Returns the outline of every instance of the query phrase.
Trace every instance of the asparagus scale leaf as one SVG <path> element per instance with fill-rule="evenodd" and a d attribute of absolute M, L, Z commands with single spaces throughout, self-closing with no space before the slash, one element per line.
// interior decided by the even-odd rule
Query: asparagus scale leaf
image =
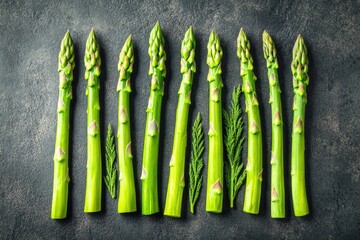
<path fill-rule="evenodd" d="M 87 81 L 86 95 L 88 100 L 87 107 L 87 155 L 86 188 L 85 197 L 84 212 L 96 212 L 101 211 L 102 176 L 101 148 L 100 135 L 100 109 L 99 94 L 100 84 L 99 77 L 101 72 L 100 68 L 101 66 L 100 49 L 93 29 L 92 29 L 87 40 L 84 59 L 85 65 L 85 78 Z"/>
<path fill-rule="evenodd" d="M 204 166 L 204 161 L 202 157 L 205 148 L 203 128 L 201 122 L 202 120 L 199 112 L 193 124 L 192 131 L 192 140 L 191 161 L 189 167 L 189 191 L 190 209 L 191 213 L 195 214 L 195 206 L 200 194 L 202 183 L 203 176 L 202 175 L 202 170 Z"/>
<path fill-rule="evenodd" d="M 231 105 L 228 111 L 223 112 L 225 130 L 224 139 L 224 143 L 226 151 L 227 157 L 227 161 L 225 161 L 225 178 L 229 196 L 230 203 L 230 207 L 233 208 L 235 200 L 239 190 L 243 183 L 246 177 L 246 171 L 243 170 L 243 163 L 241 163 L 241 155 L 244 139 L 242 136 L 244 122 L 243 122 L 241 106 L 240 107 L 241 85 L 235 87 L 232 93 L 232 98 Z"/>
<path fill-rule="evenodd" d="M 164 91 L 164 79 L 166 75 L 165 60 L 166 62 L 166 54 L 164 48 L 165 40 L 162 31 L 158 22 L 157 22 L 150 34 L 149 43 L 149 48 L 148 52 L 150 59 L 149 75 L 152 76 L 151 83 L 151 89 L 147 109 L 144 145 L 141 180 L 142 182 L 142 215 L 149 215 L 159 212 L 158 193 L 158 182 L 157 172 L 158 162 L 159 140 L 160 126 L 162 102 Z"/>
<path fill-rule="evenodd" d="M 53 192 L 51 214 L 51 219 L 61 219 L 66 218 L 67 214 L 68 197 L 69 173 L 69 128 L 70 104 L 72 97 L 72 89 L 71 84 L 73 80 L 73 70 L 75 66 L 74 58 L 75 59 L 74 47 L 72 39 L 69 32 L 67 32 L 61 43 L 59 55 L 59 64 L 58 68 L 59 76 L 59 93 L 57 113 L 57 122 L 54 159 L 54 169 Z"/>
<path fill-rule="evenodd" d="M 299 35 L 295 43 L 293 50 L 293 59 L 291 65 L 291 69 L 293 76 L 294 99 L 293 110 L 294 114 L 293 118 L 292 137 L 291 162 L 291 172 L 292 194 L 292 199 L 295 216 L 304 216 L 308 214 L 309 210 L 306 191 L 305 176 L 305 108 L 307 101 L 307 96 L 306 89 L 309 83 L 307 49 L 303 38 Z"/>
<path fill-rule="evenodd" d="M 222 93 L 223 83 L 221 77 L 222 70 L 221 69 L 221 61 L 223 53 L 218 35 L 213 30 L 210 35 L 207 47 L 208 51 L 207 59 L 207 63 L 209 67 L 209 72 L 207 78 L 209 85 L 209 130 L 208 134 L 209 138 L 208 171 L 207 182 L 206 211 L 217 213 L 222 213 L 223 197 L 223 144 L 222 121 Z"/>
<path fill-rule="evenodd" d="M 237 54 L 240 61 L 240 74 L 243 80 L 242 86 L 242 90 L 244 93 L 246 106 L 246 110 L 248 117 L 248 156 L 246 170 L 247 174 L 246 179 L 246 186 L 243 210 L 245 212 L 254 214 L 258 214 L 260 206 L 261 193 L 262 175 L 263 168 L 262 165 L 262 133 L 258 102 L 255 87 L 256 76 L 254 75 L 253 68 L 253 60 L 250 51 L 250 42 L 242 28 L 241 28 L 237 41 Z"/>
<path fill-rule="evenodd" d="M 271 166 L 271 218 L 285 218 L 285 204 L 284 169 L 283 142 L 283 129 L 281 96 L 281 92 L 278 75 L 278 64 L 275 44 L 269 34 L 265 30 L 262 37 L 263 39 L 263 47 L 264 57 L 266 60 L 268 70 L 268 74 L 270 94 L 270 98 L 269 102 L 271 105 L 272 132 L 271 149 L 271 158 L 270 162 Z"/>
<path fill-rule="evenodd" d="M 112 198 L 116 198 L 116 190 L 117 172 L 115 164 L 116 154 L 113 131 L 112 130 L 111 124 L 109 122 L 108 127 L 105 150 L 106 151 L 105 155 L 106 169 L 106 174 L 108 174 L 104 177 L 104 181 L 110 194 Z"/>
<path fill-rule="evenodd" d="M 186 33 L 183 42 L 182 40 L 181 55 L 181 66 L 182 80 L 178 94 L 179 95 L 176 113 L 176 118 L 174 140 L 171 159 L 169 164 L 170 170 L 164 214 L 165 215 L 173 217 L 181 217 L 181 213 L 183 193 L 185 185 L 185 162 L 187 139 L 187 130 L 189 111 L 191 100 L 191 93 L 193 77 L 196 70 L 195 55 L 196 42 L 192 28 L 191 26 Z"/>
<path fill-rule="evenodd" d="M 118 95 L 118 131 L 117 135 L 118 141 L 119 176 L 119 184 L 120 190 L 119 190 L 118 213 L 134 212 L 137 211 L 136 200 L 136 195 L 134 178 L 133 159 L 131 144 L 130 112 L 130 96 L 131 90 L 130 77 L 133 70 L 134 56 L 134 51 L 133 47 L 132 36 L 130 35 L 127 39 L 120 53 L 119 58 L 118 70 L 120 73 L 117 89 Z"/>

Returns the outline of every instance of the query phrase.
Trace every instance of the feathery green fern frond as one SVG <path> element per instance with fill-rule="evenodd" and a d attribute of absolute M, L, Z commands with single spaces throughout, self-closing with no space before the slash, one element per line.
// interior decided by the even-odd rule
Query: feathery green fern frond
<path fill-rule="evenodd" d="M 201 174 L 204 166 L 204 162 L 202 156 L 205 148 L 204 145 L 204 134 L 201 122 L 201 116 L 199 112 L 193 124 L 192 131 L 192 145 L 191 158 L 191 162 L 189 166 L 190 184 L 189 190 L 190 208 L 191 211 L 194 215 L 194 208 L 198 198 L 200 194 L 202 183 L 203 176 Z"/>
<path fill-rule="evenodd" d="M 115 145 L 114 141 L 114 137 L 111 125 L 109 122 L 108 128 L 105 148 L 106 152 L 105 158 L 106 162 L 106 174 L 107 174 L 104 178 L 105 183 L 112 198 L 116 198 L 116 182 L 117 170 L 115 165 L 116 153 Z"/>
<path fill-rule="evenodd" d="M 241 163 L 241 153 L 244 140 L 244 137 L 242 137 L 243 127 L 244 121 L 243 123 L 242 112 L 240 102 L 241 93 L 241 89 L 240 85 L 235 87 L 232 93 L 232 98 L 231 105 L 228 111 L 223 111 L 225 129 L 224 142 L 227 156 L 227 160 L 225 163 L 225 179 L 229 195 L 230 207 L 233 208 L 235 199 L 239 190 L 245 179 L 246 175 L 246 171 L 243 170 L 243 163 Z"/>

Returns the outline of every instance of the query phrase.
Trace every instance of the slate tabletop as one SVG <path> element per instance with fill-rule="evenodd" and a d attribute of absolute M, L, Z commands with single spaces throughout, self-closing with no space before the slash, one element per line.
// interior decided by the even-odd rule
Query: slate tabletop
<path fill-rule="evenodd" d="M 360 81 L 360 1 L 212 1 L 46 1 L 40 0 L 20 1 L 0 0 L 0 212 L 0 239 L 224 239 L 355 239 L 360 236 L 360 128 Z M 93 26 L 101 48 L 102 67 L 101 82 L 101 108 L 102 140 L 104 144 L 106 124 L 110 123 L 116 128 L 117 104 L 116 86 L 118 77 L 117 67 L 118 55 L 127 36 L 132 33 L 135 46 L 135 68 L 133 76 L 132 115 L 134 160 L 137 192 L 140 200 L 140 172 L 145 120 L 145 111 L 149 95 L 150 79 L 148 75 L 149 58 L 147 53 L 149 33 L 156 21 L 160 23 L 166 39 L 167 63 L 167 75 L 162 117 L 159 165 L 160 206 L 162 211 L 164 205 L 173 137 L 178 88 L 180 84 L 180 47 L 183 36 L 189 25 L 193 26 L 197 41 L 196 57 L 198 68 L 196 74 L 189 122 L 193 122 L 198 111 L 202 113 L 206 132 L 208 128 L 208 92 L 206 56 L 208 36 L 213 29 L 219 34 L 224 52 L 223 62 L 224 104 L 229 105 L 231 89 L 240 83 L 239 64 L 236 54 L 236 38 L 242 26 L 251 41 L 253 55 L 264 135 L 264 164 L 261 209 L 259 215 L 249 215 L 242 211 L 244 188 L 240 190 L 235 209 L 229 209 L 227 195 L 225 194 L 223 214 L 205 213 L 205 187 L 201 193 L 195 215 L 190 214 L 186 186 L 184 198 L 182 219 L 173 219 L 159 215 L 143 216 L 139 213 L 117 215 L 117 201 L 112 199 L 103 185 L 103 211 L 96 214 L 83 214 L 85 186 L 86 154 L 86 102 L 83 58 L 86 39 Z M 50 220 L 50 210 L 52 194 L 53 164 L 58 88 L 57 58 L 61 40 L 68 29 L 71 33 L 75 45 L 76 63 L 74 78 L 71 125 L 70 181 L 68 219 L 61 221 Z M 301 218 L 294 217 L 290 199 L 289 166 L 293 93 L 290 68 L 292 47 L 300 32 L 309 48 L 309 72 L 310 80 L 306 120 L 306 177 L 311 215 Z M 270 218 L 270 148 L 271 126 L 267 72 L 262 50 L 261 34 L 264 29 L 268 30 L 276 43 L 280 67 L 279 71 L 284 112 L 285 136 L 286 202 L 287 217 L 281 221 Z M 246 143 L 243 158 L 246 162 Z"/>

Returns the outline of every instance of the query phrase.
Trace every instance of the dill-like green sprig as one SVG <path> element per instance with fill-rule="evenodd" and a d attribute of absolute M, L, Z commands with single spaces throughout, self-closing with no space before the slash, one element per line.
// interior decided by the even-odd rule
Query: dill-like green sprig
<path fill-rule="evenodd" d="M 242 137 L 243 127 L 244 122 L 242 116 L 242 110 L 240 104 L 241 89 L 240 85 L 235 87 L 232 93 L 232 98 L 231 105 L 228 111 L 223 111 L 225 130 L 224 141 L 227 157 L 227 161 L 225 161 L 225 179 L 228 191 L 230 203 L 230 207 L 233 208 L 234 206 L 234 201 L 240 188 L 244 181 L 246 176 L 246 171 L 243 170 L 243 163 L 241 163 L 241 153 L 244 140 L 244 137 Z"/>
<path fill-rule="evenodd" d="M 111 124 L 109 122 L 108 127 L 105 150 L 106 150 L 105 158 L 106 164 L 106 174 L 107 174 L 104 178 L 105 183 L 112 198 L 116 198 L 116 190 L 117 170 L 115 165 L 116 153 L 113 131 L 112 130 Z"/>
<path fill-rule="evenodd" d="M 192 131 L 192 142 L 191 161 L 189 167 L 190 184 L 189 190 L 190 210 L 194 215 L 194 208 L 199 196 L 202 184 L 203 175 L 201 175 L 204 165 L 204 161 L 202 157 L 204 150 L 204 134 L 201 122 L 201 116 L 199 112 L 193 124 Z"/>

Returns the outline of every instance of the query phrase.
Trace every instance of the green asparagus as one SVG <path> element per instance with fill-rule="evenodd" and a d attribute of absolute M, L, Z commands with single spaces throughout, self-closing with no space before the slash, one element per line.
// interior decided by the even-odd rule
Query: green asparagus
<path fill-rule="evenodd" d="M 222 121 L 222 91 L 223 83 L 221 77 L 222 70 L 221 69 L 221 61 L 223 53 L 218 35 L 213 30 L 210 35 L 207 47 L 208 48 L 207 63 L 209 67 L 209 72 L 207 78 L 209 85 L 209 142 L 208 167 L 207 186 L 206 207 L 206 211 L 217 213 L 222 213 L 223 197 L 223 144 Z"/>
<path fill-rule="evenodd" d="M 100 84 L 99 77 L 101 72 L 100 68 L 101 64 L 99 46 L 93 29 L 92 29 L 87 40 L 84 59 L 85 65 L 85 78 L 87 81 L 87 85 L 86 94 L 88 99 L 87 112 L 87 162 L 86 185 L 84 212 L 97 212 L 101 210 L 102 175 L 101 149 L 100 134 L 100 109 L 99 94 Z"/>
<path fill-rule="evenodd" d="M 246 168 L 247 175 L 246 180 L 246 187 L 243 211 L 254 214 L 258 214 L 260 205 L 262 177 L 262 135 L 259 109 L 255 86 L 256 77 L 253 71 L 253 60 L 250 51 L 250 43 L 243 29 L 241 29 L 237 40 L 237 54 L 240 61 L 240 74 L 243 80 L 242 89 L 245 96 L 246 110 L 248 117 L 248 160 Z"/>
<path fill-rule="evenodd" d="M 108 127 L 107 136 L 106 141 L 105 152 L 106 172 L 108 174 L 104 177 L 104 181 L 110 194 L 112 198 L 116 198 L 116 190 L 117 172 L 116 165 L 115 167 L 116 152 L 114 140 L 114 137 L 111 125 L 109 122 Z"/>
<path fill-rule="evenodd" d="M 182 43 L 181 52 L 181 65 L 182 81 L 178 92 L 179 98 L 176 113 L 176 120 L 172 156 L 169 164 L 170 168 L 168 187 L 165 206 L 164 215 L 175 217 L 180 217 L 181 215 L 182 199 L 185 182 L 185 160 L 187 140 L 187 129 L 189 110 L 191 102 L 191 91 L 194 74 L 196 70 L 195 57 L 195 48 L 196 44 L 192 28 L 191 26 L 185 34 L 185 37 Z"/>
<path fill-rule="evenodd" d="M 67 212 L 68 198 L 69 172 L 69 129 L 70 103 L 72 96 L 72 89 L 71 84 L 73 80 L 73 70 L 75 66 L 75 61 L 74 63 L 75 56 L 73 43 L 69 32 L 67 32 L 61 43 L 59 57 L 59 64 L 58 68 L 59 74 L 59 95 L 57 112 L 58 112 L 54 160 L 54 170 L 53 191 L 51 215 L 51 219 L 61 219 L 66 218 Z"/>
<path fill-rule="evenodd" d="M 190 184 L 189 191 L 190 209 L 191 213 L 195 214 L 195 205 L 198 199 L 202 185 L 202 180 L 203 178 L 201 174 L 204 166 L 204 162 L 202 157 L 204 150 L 205 146 L 204 139 L 204 134 L 201 122 L 201 116 L 199 112 L 193 124 L 192 131 L 192 142 L 191 161 L 189 167 L 189 179 L 190 177 L 189 186 Z"/>
<path fill-rule="evenodd" d="M 242 135 L 243 129 L 243 125 L 242 110 L 240 105 L 241 87 L 240 85 L 234 88 L 232 95 L 231 105 L 228 111 L 224 111 L 224 121 L 225 129 L 224 142 L 227 155 L 227 160 L 225 163 L 225 178 L 228 191 L 229 195 L 230 204 L 230 208 L 234 208 L 234 202 L 238 192 L 244 181 L 246 177 L 246 171 L 243 170 L 243 163 L 241 163 L 241 155 L 244 138 Z"/>
<path fill-rule="evenodd" d="M 271 166 L 271 218 L 285 218 L 285 200 L 284 177 L 283 132 L 281 93 L 278 76 L 278 66 L 277 55 L 275 45 L 272 39 L 268 33 L 264 31 L 262 36 L 263 40 L 263 50 L 267 65 L 268 70 L 268 74 L 270 94 L 270 98 L 269 102 L 271 105 L 272 133 L 271 158 L 270 162 Z"/>
<path fill-rule="evenodd" d="M 131 90 L 130 77 L 133 69 L 134 55 L 132 36 L 130 35 L 127 39 L 119 55 L 119 61 L 118 70 L 120 73 L 117 89 L 118 95 L 118 132 L 117 136 L 118 140 L 119 177 L 120 184 L 118 208 L 118 213 L 134 212 L 137 210 L 136 201 L 135 183 L 134 180 L 133 159 L 131 145 L 130 111 L 130 96 Z"/>
<path fill-rule="evenodd" d="M 149 73 L 152 77 L 150 95 L 148 103 L 146 121 L 144 145 L 141 181 L 142 179 L 142 214 L 147 215 L 153 214 L 159 212 L 157 173 L 158 162 L 159 140 L 160 126 L 162 102 L 164 91 L 164 79 L 166 75 L 165 60 L 166 62 L 166 55 L 164 47 L 165 41 L 162 31 L 158 22 L 157 22 L 151 32 L 149 40 L 149 48 L 148 53 L 150 57 L 150 64 Z"/>
<path fill-rule="evenodd" d="M 304 216 L 309 213 L 309 209 L 307 199 L 305 179 L 305 108 L 307 101 L 306 87 L 309 85 L 307 48 L 303 39 L 299 34 L 293 49 L 293 60 L 291 64 L 291 69 L 293 76 L 294 100 L 293 108 L 294 114 L 293 120 L 292 135 L 291 167 L 292 197 L 294 212 L 295 216 Z"/>

